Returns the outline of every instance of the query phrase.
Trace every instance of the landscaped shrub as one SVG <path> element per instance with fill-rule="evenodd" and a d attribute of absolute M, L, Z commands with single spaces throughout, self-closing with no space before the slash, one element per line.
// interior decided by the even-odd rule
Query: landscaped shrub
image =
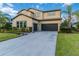
<path fill-rule="evenodd" d="M 17 30 L 17 27 L 12 27 L 12 30 Z"/>
<path fill-rule="evenodd" d="M 72 31 L 77 31 L 77 28 L 76 27 L 72 27 Z"/>
<path fill-rule="evenodd" d="M 32 27 L 29 27 L 29 32 L 32 32 Z"/>
<path fill-rule="evenodd" d="M 77 30 L 79 33 L 79 22 L 77 22 L 76 25 Z"/>
<path fill-rule="evenodd" d="M 73 30 L 77 32 L 79 32 L 79 22 L 74 23 L 74 26 L 72 27 L 72 31 Z"/>
<path fill-rule="evenodd" d="M 61 28 L 61 30 L 60 28 L 61 32 L 69 33 L 73 31 L 72 30 L 71 28 L 64 27 L 66 28 Z"/>
<path fill-rule="evenodd" d="M 70 33 L 72 32 L 72 28 L 69 28 L 68 25 L 68 21 L 67 20 L 63 20 L 65 21 L 61 24 L 60 29 L 61 32 Z"/>
<path fill-rule="evenodd" d="M 12 30 L 12 25 L 10 23 L 6 23 L 4 27 L 4 28 L 8 30 Z"/>
<path fill-rule="evenodd" d="M 4 27 L 0 27 L 0 32 L 3 33 L 1 32 L 6 32 L 6 29 Z"/>
<path fill-rule="evenodd" d="M 20 29 L 19 29 L 15 31 L 14 32 L 14 33 L 19 34 L 21 34 L 22 33 Z"/>
<path fill-rule="evenodd" d="M 27 32 L 27 28 L 21 28 L 21 32 Z"/>
<path fill-rule="evenodd" d="M 12 30 L 7 31 L 10 33 L 21 34 L 21 29 L 16 28 L 18 27 L 13 27 Z"/>
<path fill-rule="evenodd" d="M 0 28 L 0 32 L 2 32 L 3 31 L 1 26 Z"/>
<path fill-rule="evenodd" d="M 21 32 L 32 32 L 32 27 L 28 27 L 26 28 L 21 28 Z"/>
<path fill-rule="evenodd" d="M 32 32 L 32 27 L 22 28 L 18 29 L 20 28 L 13 27 L 12 30 L 8 31 L 11 33 L 21 34 L 27 32 L 25 33 L 29 32 Z"/>

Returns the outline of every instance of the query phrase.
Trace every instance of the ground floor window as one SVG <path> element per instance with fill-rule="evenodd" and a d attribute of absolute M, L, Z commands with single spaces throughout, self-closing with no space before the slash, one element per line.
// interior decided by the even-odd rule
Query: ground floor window
<path fill-rule="evenodd" d="M 17 21 L 17 28 L 26 28 L 27 24 L 27 22 L 25 21 Z"/>
<path fill-rule="evenodd" d="M 19 28 L 19 22 L 17 20 L 17 28 Z"/>

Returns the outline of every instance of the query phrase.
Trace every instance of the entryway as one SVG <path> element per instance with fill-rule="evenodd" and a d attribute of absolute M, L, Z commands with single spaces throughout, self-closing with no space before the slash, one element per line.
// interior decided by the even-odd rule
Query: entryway
<path fill-rule="evenodd" d="M 37 31 L 37 24 L 35 23 L 33 23 L 33 31 Z"/>

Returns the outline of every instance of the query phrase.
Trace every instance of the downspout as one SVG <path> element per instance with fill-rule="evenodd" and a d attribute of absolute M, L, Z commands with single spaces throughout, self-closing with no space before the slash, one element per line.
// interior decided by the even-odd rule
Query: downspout
<path fill-rule="evenodd" d="M 32 32 L 34 32 L 34 30 L 33 19 L 32 20 Z"/>

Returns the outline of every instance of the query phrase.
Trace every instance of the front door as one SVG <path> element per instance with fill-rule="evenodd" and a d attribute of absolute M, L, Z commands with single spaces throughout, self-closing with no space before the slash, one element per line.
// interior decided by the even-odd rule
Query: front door
<path fill-rule="evenodd" d="M 35 22 L 33 25 L 33 31 L 37 31 L 37 24 Z"/>

